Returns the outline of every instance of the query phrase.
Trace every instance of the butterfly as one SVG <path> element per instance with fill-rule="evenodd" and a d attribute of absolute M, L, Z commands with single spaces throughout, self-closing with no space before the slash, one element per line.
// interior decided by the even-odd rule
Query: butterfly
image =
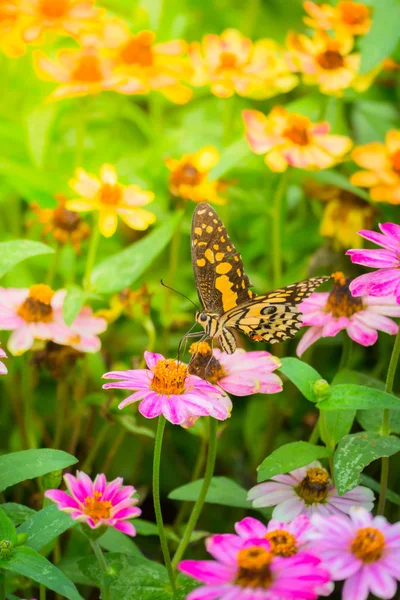
<path fill-rule="evenodd" d="M 204 329 L 207 338 L 217 338 L 224 352 L 231 354 L 236 350 L 236 339 L 232 329 L 241 331 L 252 341 L 265 341 L 272 344 L 292 338 L 301 327 L 302 315 L 297 306 L 312 293 L 317 287 L 331 278 L 326 276 L 314 277 L 258 296 L 250 289 L 252 285 L 244 272 L 242 259 L 229 237 L 225 227 L 212 207 L 203 201 L 196 208 L 193 215 L 191 237 L 191 252 L 195 281 L 202 310 L 196 313 L 196 320 Z"/>

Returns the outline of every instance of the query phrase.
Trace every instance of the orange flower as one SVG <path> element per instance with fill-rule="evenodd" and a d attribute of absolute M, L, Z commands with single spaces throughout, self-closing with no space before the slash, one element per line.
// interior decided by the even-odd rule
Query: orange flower
<path fill-rule="evenodd" d="M 139 290 L 134 291 L 129 288 L 125 288 L 118 293 L 112 296 L 110 300 L 109 308 L 101 309 L 96 312 L 96 316 L 106 319 L 109 324 L 115 321 L 124 313 L 129 318 L 146 316 L 150 314 L 151 303 L 151 299 L 153 295 L 148 289 L 146 281 Z"/>
<path fill-rule="evenodd" d="M 370 188 L 371 198 L 377 202 L 387 202 L 391 204 L 400 204 L 400 130 L 391 130 L 386 134 L 385 143 L 376 142 L 357 147 L 353 150 L 352 155 L 353 160 L 361 167 L 366 170 L 356 172 L 351 178 L 351 183 L 358 186 Z"/>
<path fill-rule="evenodd" d="M 236 93 L 241 96 L 247 97 L 266 98 L 291 90 L 297 85 L 298 79 L 289 70 L 279 46 L 272 40 L 264 39 L 254 43 L 235 29 L 227 29 L 220 36 L 213 34 L 206 35 L 203 39 L 202 44 L 195 42 L 190 45 L 189 52 L 194 71 L 193 85 L 197 86 L 210 85 L 212 94 L 222 98 L 231 97 Z"/>
<path fill-rule="evenodd" d="M 327 4 L 319 5 L 309 0 L 307 0 L 302 4 L 309 16 L 303 19 L 305 23 L 313 29 L 322 30 L 341 29 L 354 36 L 362 35 L 367 33 L 371 26 L 371 9 L 367 6 L 359 2 L 354 2 L 350 0 L 341 1 L 335 6 Z"/>
<path fill-rule="evenodd" d="M 258 111 L 252 110 L 242 111 L 245 125 L 245 135 L 253 151 L 257 154 L 266 154 L 265 162 L 273 172 L 284 172 L 289 165 L 295 167 L 310 170 L 318 170 L 328 168 L 339 162 L 352 147 L 352 141 L 346 136 L 329 134 L 330 126 L 328 122 L 312 123 L 309 118 L 295 113 L 288 113 L 284 107 L 277 106 L 272 109 L 268 116 Z"/>
<path fill-rule="evenodd" d="M 191 200 L 195 202 L 200 202 L 205 201 L 217 204 L 225 204 L 227 200 L 219 195 L 220 191 L 226 188 L 226 183 L 219 180 L 210 181 L 209 176 L 210 170 L 218 163 L 220 156 L 218 151 L 212 146 L 207 146 L 191 154 L 185 154 L 179 159 L 167 158 L 165 161 L 167 167 L 171 172 L 169 180 L 169 189 L 172 195 L 187 200 Z"/>
<path fill-rule="evenodd" d="M 50 31 L 67 35 L 76 36 L 87 26 L 91 26 L 94 20 L 98 18 L 101 13 L 99 9 L 95 9 L 93 5 L 93 0 L 21 0 L 21 12 L 27 17 L 23 29 L 23 37 L 26 42 L 32 42 L 41 40 L 46 31 Z"/>
<path fill-rule="evenodd" d="M 19 0 L 0 0 L 0 50 L 7 56 L 13 58 L 23 55 L 26 49 L 26 45 L 21 36 L 21 25 Z"/>
<path fill-rule="evenodd" d="M 143 190 L 137 185 L 124 186 L 118 182 L 116 171 L 112 165 L 104 164 L 100 172 L 100 179 L 82 170 L 77 168 L 74 179 L 70 181 L 70 185 L 81 198 L 66 201 L 66 207 L 69 210 L 78 212 L 99 211 L 99 227 L 102 234 L 106 237 L 110 237 L 116 232 L 119 215 L 130 228 L 141 231 L 146 230 L 156 219 L 155 215 L 141 207 L 154 200 L 154 194 Z"/>

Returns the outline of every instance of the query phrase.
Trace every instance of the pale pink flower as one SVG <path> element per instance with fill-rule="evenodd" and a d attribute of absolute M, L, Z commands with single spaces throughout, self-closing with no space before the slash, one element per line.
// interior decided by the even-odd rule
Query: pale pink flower
<path fill-rule="evenodd" d="M 331 574 L 332 579 L 338 581 L 345 580 L 342 593 L 342 600 L 367 600 L 370 593 L 380 599 L 390 599 L 395 597 L 397 588 L 397 582 L 400 578 L 400 523 L 391 524 L 382 516 L 373 517 L 365 508 L 353 508 L 350 512 L 350 516 L 340 515 L 325 517 L 317 515 L 312 518 L 313 528 L 311 539 L 314 550 L 322 560 L 324 566 Z"/>
<path fill-rule="evenodd" d="M 93 530 L 103 526 L 111 527 L 131 536 L 136 536 L 135 527 L 127 520 L 141 515 L 141 509 L 135 506 L 139 500 L 133 496 L 137 492 L 133 486 L 123 486 L 123 480 L 120 476 L 108 484 L 104 474 L 97 475 L 94 481 L 82 471 L 77 471 L 76 477 L 70 474 L 63 475 L 69 493 L 56 489 L 46 491 L 45 496 L 56 503 L 59 510 L 70 514 L 73 519 L 86 524 Z"/>
<path fill-rule="evenodd" d="M 314 514 L 328 515 L 335 514 L 347 514 L 353 506 L 362 506 L 368 510 L 372 510 L 374 497 L 372 490 L 363 486 L 358 486 L 341 496 L 332 482 L 328 473 L 317 460 L 308 465 L 295 470 L 287 474 L 277 475 L 271 478 L 271 480 L 257 485 L 248 492 L 248 499 L 252 501 L 255 508 L 271 506 L 275 507 L 272 514 L 273 518 L 288 522 L 302 514 L 310 516 Z"/>
<path fill-rule="evenodd" d="M 360 276 L 353 280 L 350 286 L 350 290 L 354 296 L 361 296 L 367 294 L 378 297 L 394 295 L 398 304 L 400 303 L 400 225 L 388 222 L 378 225 L 382 233 L 378 233 L 370 230 L 362 230 L 358 232 L 361 236 L 383 248 L 384 249 L 354 249 L 348 250 L 346 254 L 350 256 L 353 263 L 377 269 L 377 271 L 368 273 Z"/>
<path fill-rule="evenodd" d="M 153 418 L 163 414 L 166 419 L 172 423 L 189 427 L 193 425 L 198 417 L 210 415 L 219 420 L 224 420 L 230 416 L 231 402 L 224 393 L 207 381 L 190 374 L 186 365 L 173 359 L 165 359 L 161 354 L 145 352 L 144 356 L 148 368 L 122 371 L 107 372 L 103 377 L 107 379 L 119 379 L 120 381 L 104 384 L 102 388 L 137 390 L 118 405 L 121 409 L 130 404 L 140 401 L 139 412 L 147 418 Z"/>
<path fill-rule="evenodd" d="M 400 308 L 394 296 L 389 296 L 378 298 L 368 295 L 360 297 L 353 297 L 350 291 L 351 287 L 350 279 L 345 277 L 342 273 L 335 273 L 333 289 L 330 293 L 323 293 L 315 292 L 300 304 L 299 308 L 303 314 L 303 326 L 310 326 L 298 344 L 296 352 L 299 357 L 316 341 L 321 338 L 336 336 L 341 330 L 345 331 L 352 340 L 363 346 L 371 346 L 378 340 L 378 330 L 392 335 L 397 334 L 398 326 L 390 317 L 400 317 Z"/>
<path fill-rule="evenodd" d="M 8 371 L 6 366 L 1 360 L 0 362 L 0 374 L 7 374 Z M 4 350 L 0 348 L 0 358 L 6 358 L 7 356 Z"/>

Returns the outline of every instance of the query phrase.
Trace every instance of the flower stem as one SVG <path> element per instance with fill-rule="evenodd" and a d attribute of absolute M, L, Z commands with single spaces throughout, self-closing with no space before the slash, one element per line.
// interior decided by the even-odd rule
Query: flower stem
<path fill-rule="evenodd" d="M 289 167 L 286 172 L 282 174 L 281 178 L 275 192 L 273 210 L 272 235 L 272 257 L 273 279 L 274 288 L 278 288 L 281 283 L 282 271 L 282 250 L 281 229 L 282 213 L 283 203 L 288 184 L 289 172 Z"/>
<path fill-rule="evenodd" d="M 203 507 L 205 500 L 214 472 L 216 458 L 217 444 L 217 422 L 214 418 L 210 417 L 209 447 L 205 472 L 203 483 L 198 497 L 193 508 L 191 515 L 187 524 L 182 538 L 174 556 L 172 563 L 173 568 L 175 569 L 182 558 L 189 542 L 193 531 L 196 525 Z"/>
<path fill-rule="evenodd" d="M 344 337 L 343 340 L 342 352 L 339 367 L 339 371 L 350 367 L 352 352 L 353 347 L 351 338 L 347 334 L 346 332 L 342 332 Z"/>
<path fill-rule="evenodd" d="M 84 144 L 86 135 L 87 117 L 88 112 L 87 107 L 88 97 L 84 97 L 79 100 L 77 113 L 76 130 L 75 162 L 75 167 L 81 167 L 83 163 L 84 151 Z"/>
<path fill-rule="evenodd" d="M 400 326 L 396 337 L 388 369 L 385 388 L 386 393 L 392 394 L 393 390 L 394 379 L 400 355 Z M 379 500 L 377 511 L 378 514 L 384 514 L 386 495 L 388 485 L 389 465 L 389 457 L 382 457 L 382 463 Z M 383 414 L 381 433 L 382 436 L 389 436 L 390 432 L 390 413 L 389 409 L 384 409 Z"/>
<path fill-rule="evenodd" d="M 41 583 L 39 590 L 40 588 L 40 600 L 46 600 L 46 587 L 42 584 Z"/>
<path fill-rule="evenodd" d="M 158 418 L 158 423 L 155 441 L 153 464 L 153 498 L 154 508 L 159 535 L 160 543 L 164 559 L 164 562 L 167 569 L 168 575 L 174 597 L 176 591 L 175 578 L 173 570 L 163 521 L 160 498 L 160 468 L 162 444 L 166 420 L 164 416 L 160 415 Z"/>
<path fill-rule="evenodd" d="M 173 289 L 178 264 L 180 243 L 181 239 L 181 229 L 184 212 L 182 212 L 182 215 L 178 222 L 173 235 L 170 246 L 169 259 L 169 271 L 167 283 Z M 171 314 L 171 290 L 167 288 L 164 288 L 164 319 L 170 318 Z M 169 333 L 169 325 L 164 325 L 163 345 L 164 353 L 168 355 Z"/>
<path fill-rule="evenodd" d="M 53 281 L 57 272 L 58 267 L 61 253 L 61 245 L 58 243 L 49 266 L 49 268 L 46 279 L 45 283 L 51 287 L 53 283 Z"/>
<path fill-rule="evenodd" d="M 6 600 L 6 584 L 5 573 L 6 572 L 2 571 L 0 573 L 0 600 Z"/>
<path fill-rule="evenodd" d="M 326 417 L 324 410 L 320 410 L 318 423 L 321 436 L 325 443 L 325 446 L 329 449 L 334 450 L 335 444 L 331 439 L 327 424 Z M 334 481 L 334 458 L 332 454 L 329 459 L 330 474 L 333 483 Z"/>
<path fill-rule="evenodd" d="M 100 238 L 100 231 L 98 221 L 98 215 L 94 212 L 93 218 L 93 222 L 92 233 L 89 246 L 85 270 L 83 286 L 85 291 L 90 291 L 91 284 L 90 280 L 92 271 L 95 264 L 96 256 Z"/>
<path fill-rule="evenodd" d="M 24 430 L 28 444 L 30 449 L 37 448 L 37 443 L 35 434 L 34 423 L 33 405 L 34 401 L 33 376 L 33 368 L 29 358 L 28 353 L 26 353 L 23 358 L 22 369 L 20 374 L 22 391 Z"/>
<path fill-rule="evenodd" d="M 110 583 L 108 575 L 108 566 L 106 560 L 102 551 L 97 541 L 89 540 L 95 555 L 103 572 L 102 600 L 110 600 Z"/>
<path fill-rule="evenodd" d="M 320 425 L 319 418 L 317 422 L 316 422 L 314 427 L 310 435 L 308 442 L 311 444 L 317 444 L 318 441 L 320 436 Z"/>
<path fill-rule="evenodd" d="M 56 405 L 56 416 L 55 431 L 53 445 L 55 449 L 59 448 L 62 441 L 62 438 L 67 410 L 69 394 L 69 390 L 68 385 L 65 379 L 60 379 L 57 384 Z"/>
<path fill-rule="evenodd" d="M 207 447 L 207 441 L 203 436 L 201 439 L 201 444 L 191 478 L 191 482 L 195 481 L 200 478 L 201 473 L 206 459 Z M 190 502 L 182 502 L 181 506 L 174 523 L 174 527 L 177 528 L 186 518 L 189 512 L 190 508 Z"/>

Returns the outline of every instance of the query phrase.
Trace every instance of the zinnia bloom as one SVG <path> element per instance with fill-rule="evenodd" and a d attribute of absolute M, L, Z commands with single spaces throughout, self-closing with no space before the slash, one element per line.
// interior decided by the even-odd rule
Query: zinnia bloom
<path fill-rule="evenodd" d="M 293 519 L 291 523 L 286 523 L 275 519 L 271 519 L 267 526 L 260 521 L 252 517 L 247 517 L 236 523 L 235 528 L 237 535 L 244 539 L 267 539 L 271 544 L 270 552 L 276 556 L 289 557 L 307 549 L 308 543 L 308 534 L 310 527 L 310 521 L 307 515 L 302 514 Z"/>
<path fill-rule="evenodd" d="M 355 148 L 352 153 L 352 159 L 365 170 L 357 172 L 351 176 L 351 183 L 358 186 L 370 188 L 371 199 L 377 202 L 387 202 L 395 205 L 400 204 L 400 130 L 392 130 L 386 133 L 385 143 L 375 142 L 360 146 Z"/>
<path fill-rule="evenodd" d="M 352 262 L 358 264 L 377 269 L 377 271 L 368 273 L 360 276 L 353 280 L 349 287 L 354 296 L 362 296 L 367 294 L 378 297 L 394 295 L 398 304 L 400 304 L 400 245 L 400 226 L 389 222 L 378 225 L 382 233 L 365 230 L 360 231 L 359 234 L 366 239 L 382 247 L 384 249 L 368 249 L 364 250 L 354 249 L 348 250 L 346 254 L 350 255 Z"/>
<path fill-rule="evenodd" d="M 187 200 L 191 200 L 198 203 L 205 201 L 217 204 L 225 204 L 227 200 L 219 194 L 223 190 L 227 187 L 226 183 L 220 180 L 210 180 L 209 177 L 210 170 L 219 162 L 220 155 L 216 148 L 212 146 L 206 146 L 194 153 L 184 155 L 179 159 L 169 158 L 165 159 L 166 166 L 171 171 L 169 179 L 169 188 L 170 192 L 173 196 Z"/>
<path fill-rule="evenodd" d="M 6 366 L 1 360 L 0 362 L 0 374 L 7 374 L 8 371 Z M 1 347 L 0 349 L 0 358 L 7 358 L 7 356 L 5 352 Z"/>
<path fill-rule="evenodd" d="M 140 401 L 139 411 L 145 418 L 155 418 L 162 414 L 171 423 L 188 427 L 193 426 L 197 417 L 210 415 L 219 420 L 226 420 L 230 415 L 231 402 L 227 403 L 223 393 L 210 383 L 196 376 L 190 374 L 186 365 L 171 359 L 165 359 L 161 354 L 145 352 L 144 356 L 148 369 L 141 369 L 109 372 L 102 376 L 106 379 L 118 379 L 118 382 L 103 384 L 103 389 L 127 389 L 136 391 L 118 405 L 120 409 L 133 403 Z"/>
<path fill-rule="evenodd" d="M 267 116 L 257 110 L 244 110 L 243 115 L 245 126 L 245 134 L 252 150 L 257 154 L 266 154 L 265 162 L 272 171 L 279 172 L 285 171 L 289 165 L 295 167 L 310 170 L 318 170 L 328 168 L 340 161 L 351 148 L 353 142 L 346 136 L 329 134 L 330 126 L 328 122 L 312 123 L 309 118 L 299 114 L 287 112 L 284 107 L 275 106 Z"/>
<path fill-rule="evenodd" d="M 322 517 L 318 515 L 312 518 L 313 528 L 311 535 L 311 542 L 315 551 L 322 560 L 324 567 L 330 572 L 332 579 L 338 581 L 345 580 L 341 597 L 346 600 L 367 600 L 370 593 L 379 598 L 391 599 L 395 597 L 397 586 L 397 582 L 400 578 L 399 562 L 400 558 L 400 523 L 391 524 L 382 516 L 373 517 L 365 508 L 353 508 L 350 512 L 350 516 L 338 516 Z"/>
<path fill-rule="evenodd" d="M 303 18 L 304 22 L 311 28 L 319 30 L 328 30 L 335 29 L 343 30 L 347 33 L 354 36 L 362 35 L 367 33 L 371 26 L 371 8 L 362 3 L 349 0 L 339 1 L 335 7 L 329 4 L 317 4 L 309 0 L 302 3 L 305 10 L 309 16 Z"/>
<path fill-rule="evenodd" d="M 358 486 L 340 497 L 331 480 L 329 474 L 317 460 L 307 466 L 295 470 L 289 473 L 272 477 L 270 481 L 256 485 L 249 491 L 248 498 L 252 501 L 255 508 L 271 506 L 275 507 L 272 514 L 273 518 L 288 522 L 302 514 L 310 515 L 317 514 L 325 515 L 349 513 L 351 507 L 357 505 L 362 506 L 368 510 L 372 510 L 374 497 L 372 490 L 362 486 Z"/>
<path fill-rule="evenodd" d="M 76 477 L 70 474 L 64 474 L 64 480 L 69 493 L 56 489 L 46 491 L 44 495 L 57 504 L 59 510 L 70 514 L 73 519 L 87 525 L 92 529 L 97 529 L 101 527 L 111 527 L 131 536 L 136 536 L 135 527 L 127 520 L 141 515 L 141 509 L 135 506 L 139 500 L 133 497 L 137 490 L 132 486 L 123 486 L 123 479 L 119 477 L 108 484 L 104 474 L 97 475 L 94 481 L 82 471 L 77 471 Z"/>
<path fill-rule="evenodd" d="M 308 553 L 299 553 L 293 556 L 283 558 L 272 553 L 270 542 L 266 539 L 243 539 L 235 535 L 223 534 L 212 536 L 206 540 L 206 548 L 215 560 L 183 560 L 178 567 L 181 572 L 206 584 L 188 594 L 187 600 L 277 600 L 278 598 L 288 600 L 315 600 L 318 596 L 318 589 L 329 581 L 329 572 L 322 568 L 320 559 Z"/>
<path fill-rule="evenodd" d="M 48 285 L 36 284 L 27 289 L 9 288 L 0 288 L 0 329 L 13 331 L 8 341 L 8 348 L 13 355 L 19 355 L 31 348 L 35 340 L 52 340 L 59 344 L 69 345 L 78 350 L 85 352 L 97 352 L 101 345 L 100 339 L 96 336 L 105 330 L 107 325 L 105 320 L 93 316 L 91 307 L 83 307 L 71 326 L 67 327 L 63 319 L 62 312 L 63 303 L 67 292 L 63 290 L 53 291 Z"/>
<path fill-rule="evenodd" d="M 99 212 L 99 227 L 102 234 L 106 237 L 110 237 L 116 232 L 119 215 L 130 228 L 137 230 L 146 230 L 156 219 L 154 214 L 142 208 L 154 199 L 154 194 L 143 190 L 137 185 L 124 186 L 118 182 L 116 170 L 112 165 L 104 164 L 100 172 L 100 179 L 93 175 L 89 174 L 82 169 L 77 169 L 74 179 L 70 181 L 70 185 L 81 198 L 66 201 L 66 206 L 68 210 L 79 212 L 95 210 Z"/>
<path fill-rule="evenodd" d="M 293 89 L 298 84 L 298 79 L 289 70 L 281 50 L 276 42 L 272 40 L 264 39 L 254 43 L 235 29 L 227 29 L 221 35 L 209 34 L 204 37 L 202 43 L 194 42 L 189 46 L 189 53 L 194 70 L 193 85 L 197 86 L 210 85 L 212 94 L 222 98 L 232 97 L 235 93 L 245 97 L 267 98 Z"/>
<path fill-rule="evenodd" d="M 216 384 L 226 392 L 238 396 L 245 396 L 258 393 L 273 394 L 282 391 L 282 381 L 273 371 L 282 366 L 279 359 L 266 351 L 253 351 L 247 352 L 243 349 L 237 349 L 231 356 L 218 349 L 212 349 L 206 341 L 192 344 L 189 351 L 193 355 L 189 365 L 189 372 L 202 378 L 215 385 Z"/>
<path fill-rule="evenodd" d="M 26 49 L 26 45 L 21 36 L 21 13 L 19 0 L 1 0 L 0 7 L 0 50 L 7 56 L 11 58 L 15 58 L 24 54 Z"/>
<path fill-rule="evenodd" d="M 388 296 L 378 299 L 368 295 L 354 298 L 350 291 L 351 286 L 350 279 L 345 277 L 342 272 L 333 274 L 334 283 L 332 291 L 328 293 L 321 293 L 315 292 L 298 306 L 303 314 L 303 326 L 310 326 L 298 344 L 296 352 L 299 357 L 316 341 L 322 337 L 333 337 L 343 330 L 347 333 L 352 340 L 364 346 L 371 346 L 378 340 L 378 331 L 382 331 L 392 335 L 397 334 L 398 326 L 389 316 L 400 317 L 400 308 L 394 296 Z"/>

